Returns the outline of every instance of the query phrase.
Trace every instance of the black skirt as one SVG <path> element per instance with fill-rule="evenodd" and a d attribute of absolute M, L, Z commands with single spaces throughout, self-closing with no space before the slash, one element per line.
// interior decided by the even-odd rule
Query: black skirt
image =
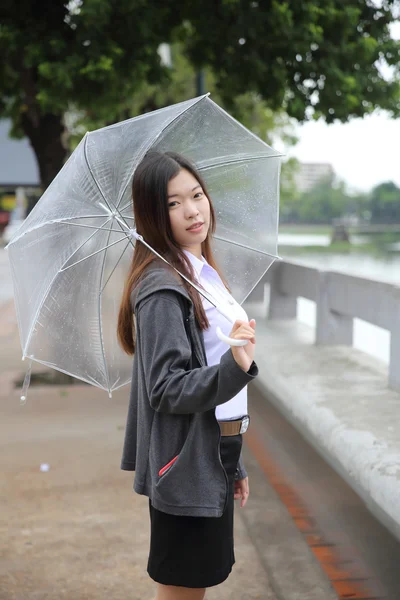
<path fill-rule="evenodd" d="M 233 528 L 234 504 L 234 477 L 242 445 L 242 435 L 221 437 L 220 450 L 221 460 L 228 477 L 228 498 L 225 510 L 221 517 L 203 517 L 177 516 L 165 513 L 154 508 L 149 500 L 151 527 L 150 549 L 147 572 L 154 581 L 166 585 L 182 586 L 190 588 L 205 588 L 214 586 L 224 581 L 230 573 L 235 562 Z"/>

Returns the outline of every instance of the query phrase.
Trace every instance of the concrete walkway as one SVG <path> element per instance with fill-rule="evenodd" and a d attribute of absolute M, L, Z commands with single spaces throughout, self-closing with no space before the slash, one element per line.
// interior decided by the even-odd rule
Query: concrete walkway
<path fill-rule="evenodd" d="M 400 394 L 389 389 L 387 383 L 387 367 L 371 356 L 347 346 L 314 346 L 314 330 L 294 320 L 268 321 L 262 317 L 264 308 L 256 304 L 249 304 L 245 306 L 249 316 L 257 319 L 256 359 L 263 367 L 255 384 L 281 412 L 348 483 L 364 501 L 373 514 L 400 539 L 400 428 L 398 416 L 400 412 Z"/>
<path fill-rule="evenodd" d="M 13 291 L 11 273 L 9 264 L 8 260 L 7 251 L 3 248 L 3 244 L 0 237 L 0 302 L 0 306 L 8 301 L 13 298 Z"/>
<path fill-rule="evenodd" d="M 8 303 L 0 312 L 0 510 L 0 600 L 52 600 L 56 599 L 81 600 L 151 600 L 154 596 L 154 584 L 146 573 L 149 537 L 148 499 L 132 492 L 133 474 L 120 471 L 119 466 L 127 408 L 128 390 L 120 390 L 109 400 L 107 394 L 89 386 L 79 385 L 62 388 L 52 387 L 30 387 L 26 406 L 20 406 L 18 389 L 14 388 L 14 379 L 23 377 L 26 364 L 22 362 L 13 306 Z M 242 511 L 236 503 L 235 530 L 236 564 L 230 577 L 221 585 L 207 591 L 208 600 L 254 599 L 271 600 L 334 600 L 336 595 L 278 497 L 269 485 L 255 459 L 245 446 L 244 456 L 250 476 L 251 498 Z M 48 471 L 39 470 L 42 464 L 50 465 Z M 33 372 L 43 368 L 34 364 Z"/>

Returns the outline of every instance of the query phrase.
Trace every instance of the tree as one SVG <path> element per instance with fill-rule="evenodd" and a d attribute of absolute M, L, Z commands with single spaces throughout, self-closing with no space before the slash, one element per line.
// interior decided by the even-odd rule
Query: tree
<path fill-rule="evenodd" d="M 251 103 L 260 98 L 270 112 L 283 111 L 300 120 L 322 116 L 329 122 L 371 112 L 378 106 L 399 114 L 399 81 L 385 81 L 379 70 L 379 62 L 385 62 L 398 70 L 400 44 L 391 38 L 389 27 L 398 0 L 382 0 L 379 7 L 370 0 L 285 0 L 194 0 L 184 3 L 168 0 L 86 0 L 40 0 L 3 0 L 0 11 L 0 116 L 12 117 L 14 135 L 27 135 L 37 156 L 43 185 L 47 185 L 62 166 L 67 150 L 64 114 L 71 109 L 107 123 L 126 115 L 127 99 L 132 99 L 142 107 L 140 93 L 143 83 L 156 84 L 161 91 L 171 76 L 171 72 L 161 65 L 157 50 L 160 43 L 179 40 L 194 69 L 209 66 L 214 75 L 217 92 L 227 108 L 241 113 L 236 99 L 249 91 Z M 155 97 L 148 99 L 145 110 L 157 107 L 159 102 Z M 269 116 L 264 109 L 263 120 Z"/>
<path fill-rule="evenodd" d="M 133 96 L 125 98 L 119 105 L 119 112 L 113 111 L 117 121 L 183 101 L 196 95 L 196 70 L 187 58 L 184 47 L 182 43 L 173 43 L 171 47 L 172 67 L 169 72 L 169 79 L 161 86 L 156 83 L 149 83 L 145 81 L 138 87 Z M 234 98 L 230 106 L 232 115 L 258 136 L 269 144 L 273 146 L 277 137 L 287 146 L 293 145 L 297 140 L 294 133 L 294 120 L 289 118 L 283 110 L 272 111 L 265 100 L 258 93 L 247 91 Z M 103 117 L 82 110 L 80 114 L 74 113 L 71 125 L 75 132 L 74 147 L 78 143 L 86 130 L 92 130 L 105 125 Z M 218 89 L 218 82 L 211 68 L 205 69 L 206 87 L 213 100 L 224 108 L 224 101 Z"/>
<path fill-rule="evenodd" d="M 296 176 L 300 167 L 300 163 L 297 158 L 292 157 L 282 163 L 280 183 L 280 223 L 296 222 L 298 220 L 299 206 L 302 195 L 297 185 Z"/>
<path fill-rule="evenodd" d="M 333 218 L 341 217 L 348 213 L 352 206 L 353 199 L 347 194 L 344 182 L 328 177 L 320 181 L 311 189 L 302 193 L 286 194 L 283 195 L 281 205 L 281 222 L 316 224 L 332 223 Z"/>
<path fill-rule="evenodd" d="M 61 168 L 68 151 L 64 114 L 71 108 L 88 111 L 104 121 L 113 121 L 123 99 L 133 94 L 142 81 L 162 83 L 167 78 L 167 69 L 161 65 L 157 51 L 159 44 L 169 37 L 176 26 L 176 17 L 169 4 L 163 0 L 117 0 L 71 0 L 67 3 L 59 0 L 43 0 L 36 2 L 29 0 L 3 0 L 0 15 L 0 116 L 12 118 L 13 135 L 28 136 L 37 158 L 42 183 L 45 188 Z"/>
<path fill-rule="evenodd" d="M 371 222 L 376 223 L 400 223 L 400 189 L 392 182 L 386 182 L 374 187 L 371 191 L 369 201 L 369 205 L 371 213 Z"/>
<path fill-rule="evenodd" d="M 360 117 L 378 107 L 385 108 L 397 116 L 400 111 L 400 84 L 395 75 L 399 73 L 400 59 L 400 42 L 392 39 L 389 26 L 400 14 L 399 0 L 383 0 L 379 3 L 372 0 L 290 0 L 281 1 L 275 0 L 193 0 L 186 4 L 186 20 L 182 26 L 182 39 L 186 40 L 188 56 L 196 66 L 211 65 L 217 77 L 219 88 L 227 103 L 244 89 L 250 89 L 261 94 L 272 109 L 284 108 L 289 115 L 300 120 L 323 116 L 328 123 L 337 119 L 344 122 L 351 117 Z M 382 62 L 394 67 L 392 81 L 386 81 L 381 72 Z"/>

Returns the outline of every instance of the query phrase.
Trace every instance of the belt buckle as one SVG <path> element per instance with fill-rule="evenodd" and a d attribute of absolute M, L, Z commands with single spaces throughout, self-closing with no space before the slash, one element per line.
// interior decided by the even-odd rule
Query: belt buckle
<path fill-rule="evenodd" d="M 246 416 L 242 418 L 242 420 L 239 434 L 244 434 L 247 430 L 250 422 L 250 418 L 247 414 Z"/>

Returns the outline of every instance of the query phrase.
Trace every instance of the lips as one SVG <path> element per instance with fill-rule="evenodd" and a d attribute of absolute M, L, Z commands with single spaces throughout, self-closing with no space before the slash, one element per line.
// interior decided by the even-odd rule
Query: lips
<path fill-rule="evenodd" d="M 186 229 L 189 231 L 198 229 L 205 223 L 201 222 L 200 222 L 193 224 L 190 228 Z"/>

